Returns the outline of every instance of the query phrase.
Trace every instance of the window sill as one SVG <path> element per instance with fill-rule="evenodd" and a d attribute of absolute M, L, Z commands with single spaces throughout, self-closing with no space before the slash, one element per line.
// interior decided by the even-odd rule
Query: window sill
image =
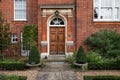
<path fill-rule="evenodd" d="M 12 21 L 17 22 L 26 22 L 28 20 L 26 19 L 15 19 Z"/>
<path fill-rule="evenodd" d="M 93 22 L 120 22 L 120 20 L 93 20 Z"/>

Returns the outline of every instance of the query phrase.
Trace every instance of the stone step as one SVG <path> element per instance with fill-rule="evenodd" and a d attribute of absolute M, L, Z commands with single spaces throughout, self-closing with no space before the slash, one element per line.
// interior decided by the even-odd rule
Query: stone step
<path fill-rule="evenodd" d="M 65 55 L 51 55 L 45 60 L 48 62 L 66 62 L 67 60 Z"/>

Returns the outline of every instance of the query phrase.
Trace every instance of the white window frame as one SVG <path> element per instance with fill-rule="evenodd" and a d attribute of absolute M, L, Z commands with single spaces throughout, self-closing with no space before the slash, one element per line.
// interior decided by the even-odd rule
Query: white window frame
<path fill-rule="evenodd" d="M 98 10 L 99 16 L 98 14 L 98 19 L 94 19 L 94 12 L 95 4 L 94 6 L 95 2 L 94 4 L 95 0 L 93 0 L 93 21 L 97 21 L 106 22 L 120 22 L 120 15 L 117 16 L 119 16 L 118 19 L 115 19 L 115 8 L 119 8 L 119 13 L 117 14 L 120 14 L 120 6 L 118 7 L 115 6 L 115 0 L 112 0 L 112 7 L 111 5 L 112 11 L 112 19 L 100 19 L 101 14 L 102 12 L 101 11 L 101 7 L 102 9 L 101 4 L 102 0 L 99 0 L 99 5 L 98 6 L 99 12 Z"/>
<path fill-rule="evenodd" d="M 30 51 L 31 50 L 24 50 L 23 47 L 23 32 L 21 32 L 21 55 L 24 56 L 28 56 Z"/>
<path fill-rule="evenodd" d="M 11 37 L 11 43 L 13 43 L 13 44 L 18 42 L 18 38 L 17 34 L 12 34 Z M 17 41 L 14 41 L 14 39 L 17 39 Z"/>
<path fill-rule="evenodd" d="M 14 21 L 26 21 L 27 19 L 27 17 L 26 12 L 27 14 L 26 9 L 27 3 L 26 5 L 26 0 L 25 1 L 25 8 L 23 9 L 18 8 L 20 9 L 16 9 L 15 4 L 15 0 L 14 1 Z M 21 11 L 25 11 L 25 18 L 24 19 L 20 18 L 19 19 L 15 17 L 17 16 L 15 16 L 16 14 L 15 10 L 16 12 L 16 10 Z M 22 5 L 24 4 L 20 4 L 18 5 Z"/>

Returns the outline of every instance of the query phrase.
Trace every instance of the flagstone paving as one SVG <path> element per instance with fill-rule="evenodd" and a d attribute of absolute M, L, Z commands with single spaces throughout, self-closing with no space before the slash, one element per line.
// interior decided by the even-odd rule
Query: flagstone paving
<path fill-rule="evenodd" d="M 77 80 L 77 78 L 76 78 L 74 70 L 72 70 L 70 69 L 68 64 L 63 62 L 48 62 L 50 63 L 46 63 L 46 66 L 40 70 L 40 71 L 37 76 L 36 80 Z"/>

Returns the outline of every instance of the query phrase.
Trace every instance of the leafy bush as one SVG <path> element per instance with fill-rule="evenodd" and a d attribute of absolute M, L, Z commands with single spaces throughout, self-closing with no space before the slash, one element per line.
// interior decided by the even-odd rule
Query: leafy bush
<path fill-rule="evenodd" d="M 9 60 L 11 61 L 5 60 L 1 61 L 0 62 L 0 68 L 8 70 L 21 70 L 25 69 L 25 64 L 22 62 L 17 61 L 13 61 Z"/>
<path fill-rule="evenodd" d="M 105 55 L 107 55 L 107 57 L 113 58 L 117 58 L 115 57 L 120 56 L 120 50 L 112 50 L 107 52 L 109 53 Z"/>
<path fill-rule="evenodd" d="M 25 76 L 18 76 L 14 75 L 10 76 L 4 75 L 0 75 L 0 80 L 27 80 L 27 77 Z"/>
<path fill-rule="evenodd" d="M 120 76 L 84 76 L 84 80 L 120 80 Z"/>
<path fill-rule="evenodd" d="M 120 63 L 117 63 L 113 61 L 109 62 L 102 62 L 98 63 L 98 62 L 89 63 L 88 65 L 88 69 L 93 70 L 120 70 Z"/>
<path fill-rule="evenodd" d="M 27 80 L 27 77 L 25 76 L 19 76 L 19 80 Z"/>
<path fill-rule="evenodd" d="M 38 33 L 37 26 L 33 25 L 26 25 L 25 27 L 24 25 L 23 34 L 23 49 L 26 50 L 30 50 L 32 46 L 36 46 L 37 44 L 37 37 Z"/>
<path fill-rule="evenodd" d="M 82 46 L 80 46 L 78 51 L 76 55 L 76 62 L 79 63 L 86 63 L 87 61 L 87 59 L 86 55 Z"/>
<path fill-rule="evenodd" d="M 4 60 L 3 59 L 3 55 L 4 54 L 0 53 L 0 61 Z"/>
<path fill-rule="evenodd" d="M 29 64 L 36 64 L 40 63 L 40 55 L 37 47 L 35 46 L 33 46 L 30 52 L 28 60 Z"/>
<path fill-rule="evenodd" d="M 87 53 L 87 62 L 90 62 L 88 63 L 93 62 L 100 62 L 102 57 L 101 56 L 101 55 L 95 52 L 91 51 Z"/>
<path fill-rule="evenodd" d="M 120 64 L 120 57 L 119 55 L 116 59 L 116 63 Z"/>
<path fill-rule="evenodd" d="M 97 51 L 101 54 L 103 55 L 101 56 L 111 57 L 115 57 L 119 55 L 120 55 L 119 51 L 120 53 L 119 49 L 120 51 L 120 33 L 119 35 L 116 31 L 112 30 L 101 30 L 97 32 L 86 38 L 85 43 L 91 50 L 96 51 Z M 115 56 L 112 56 L 113 55 Z"/>

